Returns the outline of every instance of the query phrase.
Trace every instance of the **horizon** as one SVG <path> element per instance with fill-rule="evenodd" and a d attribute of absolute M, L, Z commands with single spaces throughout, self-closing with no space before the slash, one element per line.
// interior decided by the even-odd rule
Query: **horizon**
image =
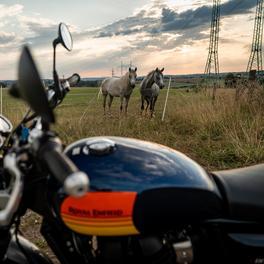
<path fill-rule="evenodd" d="M 203 76 L 206 74 L 202 73 L 193 73 L 189 74 L 164 74 L 165 78 L 167 76 L 181 77 L 198 75 L 199 76 Z M 88 76 L 90 77 L 81 76 L 81 80 L 84 79 L 102 79 L 112 77 L 110 76 Z M 220 72 L 219 75 L 226 75 L 230 73 L 237 74 L 249 74 L 245 71 L 235 71 L 231 72 Z M 14 82 L 17 80 L 15 79 L 0 79 L 0 82 L 5 82 L 7 81 Z M 49 78 L 42 78 L 42 80 L 53 80 L 53 78 L 51 77 Z M 138 75 L 137 78 L 142 78 L 146 75 Z M 115 77 L 121 77 L 117 75 L 116 75 Z"/>

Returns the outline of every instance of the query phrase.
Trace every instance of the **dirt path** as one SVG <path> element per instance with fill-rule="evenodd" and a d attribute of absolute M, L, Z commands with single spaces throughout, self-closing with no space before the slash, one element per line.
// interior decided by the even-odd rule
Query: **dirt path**
<path fill-rule="evenodd" d="M 59 264 L 59 262 L 56 257 L 53 253 L 48 246 L 46 242 L 40 233 L 40 229 L 42 220 L 42 218 L 36 214 L 30 211 L 28 211 L 24 217 L 23 217 L 21 222 L 20 229 L 25 237 L 30 241 L 40 248 L 42 252 L 43 252 L 52 260 L 54 264 Z"/>

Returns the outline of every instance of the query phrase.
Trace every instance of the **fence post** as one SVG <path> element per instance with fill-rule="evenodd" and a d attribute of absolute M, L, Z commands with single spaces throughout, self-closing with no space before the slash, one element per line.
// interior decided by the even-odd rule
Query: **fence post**
<path fill-rule="evenodd" d="M 171 83 L 171 77 L 170 77 L 168 86 L 167 91 L 165 102 L 165 103 L 162 116 L 162 123 L 164 121 L 166 109 L 167 107 L 167 103 L 170 89 Z"/>

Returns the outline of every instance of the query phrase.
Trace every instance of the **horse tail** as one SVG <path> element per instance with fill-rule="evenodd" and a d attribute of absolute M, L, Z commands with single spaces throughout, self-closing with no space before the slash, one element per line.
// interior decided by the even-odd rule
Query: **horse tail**
<path fill-rule="evenodd" d="M 101 85 L 97 96 L 97 100 L 99 100 L 102 94 L 102 87 Z"/>
<path fill-rule="evenodd" d="M 144 80 L 140 83 L 139 90 L 142 95 L 142 91 L 144 87 L 143 88 L 144 83 L 143 82 Z"/>

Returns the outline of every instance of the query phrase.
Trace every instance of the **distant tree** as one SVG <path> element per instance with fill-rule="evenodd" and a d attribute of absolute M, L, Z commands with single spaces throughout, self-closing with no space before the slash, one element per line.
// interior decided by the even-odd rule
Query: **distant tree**
<path fill-rule="evenodd" d="M 236 84 L 236 80 L 237 82 L 235 75 L 232 73 L 228 73 L 225 77 L 225 86 L 228 87 L 234 87 Z"/>
<path fill-rule="evenodd" d="M 228 73 L 225 77 L 225 79 L 234 79 L 235 77 L 236 76 L 232 73 Z"/>
<path fill-rule="evenodd" d="M 251 81 L 255 81 L 257 78 L 257 71 L 255 70 L 251 70 L 249 73 L 249 80 Z"/>
<path fill-rule="evenodd" d="M 6 88 L 6 84 L 4 82 L 0 82 L 0 87 Z"/>
<path fill-rule="evenodd" d="M 100 81 L 96 80 L 81 80 L 78 84 L 77 86 L 80 87 L 99 87 L 101 83 Z"/>

